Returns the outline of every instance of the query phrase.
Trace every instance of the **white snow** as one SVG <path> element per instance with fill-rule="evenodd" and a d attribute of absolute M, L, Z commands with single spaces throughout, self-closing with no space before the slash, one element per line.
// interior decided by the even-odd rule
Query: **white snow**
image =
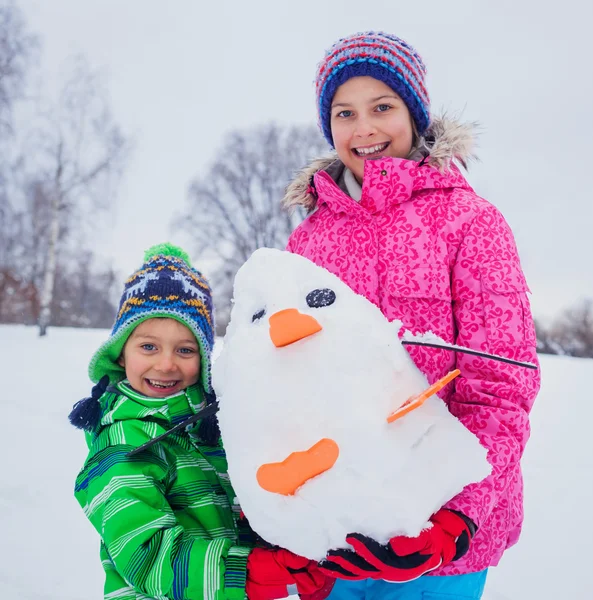
<path fill-rule="evenodd" d="M 229 462 L 229 472 L 241 506 L 254 529 L 268 541 L 314 560 L 322 560 L 331 548 L 348 547 L 345 536 L 354 530 L 383 543 L 395 535 L 417 536 L 431 515 L 467 485 L 485 478 L 491 472 L 483 446 L 449 411 L 437 395 L 391 424 L 385 419 L 409 398 L 427 389 L 427 381 L 397 339 L 400 322 L 388 322 L 377 307 L 356 293 L 334 275 L 301 256 L 262 247 L 241 268 L 235 281 L 233 312 L 222 352 L 214 365 L 213 380 L 220 402 L 219 419 Z M 279 465 L 293 453 L 306 451 L 327 438 L 334 441 L 340 453 L 334 465 L 316 477 L 303 480 L 298 463 Z M 298 309 L 300 318 L 318 323 L 323 329 L 306 338 L 278 349 L 271 340 L 272 322 L 282 311 Z M 303 481 L 292 494 L 262 488 L 256 475 L 260 466 L 271 464 Z M 333 295 L 331 305 L 309 307 L 306 297 L 318 289 L 317 297 Z"/>
<path fill-rule="evenodd" d="M 50 328 L 47 338 L 39 339 L 35 328 L 19 326 L 0 326 L 0 374 L 2 378 L 0 448 L 2 459 L 2 483 L 0 487 L 0 532 L 0 598 L 24 600 L 99 600 L 102 596 L 103 575 L 98 555 L 99 547 L 97 534 L 85 518 L 73 497 L 73 482 L 86 454 L 83 434 L 69 425 L 66 418 L 72 404 L 90 391 L 85 369 L 92 353 L 107 336 L 108 331 Z M 590 443 L 593 412 L 590 387 L 593 376 L 593 360 L 541 356 L 543 385 L 532 414 L 532 435 L 523 461 L 526 487 L 526 516 L 524 532 L 519 544 L 506 553 L 499 567 L 491 569 L 484 600 L 556 600 L 561 597 L 573 600 L 590 600 L 593 596 L 593 580 L 590 574 L 590 541 L 593 537 L 593 528 L 590 515 L 593 504 L 593 454 Z"/>
<path fill-rule="evenodd" d="M 446 342 L 442 338 L 431 331 L 416 334 L 412 334 L 409 330 L 405 330 L 401 339 L 405 341 L 415 341 L 445 345 L 451 345 Z"/>

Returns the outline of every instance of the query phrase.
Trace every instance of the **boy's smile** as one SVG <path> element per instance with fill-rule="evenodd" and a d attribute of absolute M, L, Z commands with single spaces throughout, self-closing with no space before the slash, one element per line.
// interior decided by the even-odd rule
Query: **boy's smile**
<path fill-rule="evenodd" d="M 169 318 L 151 318 L 140 324 L 129 337 L 118 363 L 125 368 L 127 380 L 135 390 L 148 397 L 163 398 L 174 394 L 197 382 L 200 371 L 200 357 L 198 344 L 192 332 L 176 320 Z"/>
<path fill-rule="evenodd" d="M 364 161 L 385 157 L 407 158 L 411 150 L 414 137 L 412 121 L 408 108 L 401 98 L 389 87 L 381 81 L 372 77 L 365 76 L 352 78 L 338 88 L 333 99 L 331 113 L 331 128 L 334 145 L 340 159 L 362 185 L 364 170 Z"/>

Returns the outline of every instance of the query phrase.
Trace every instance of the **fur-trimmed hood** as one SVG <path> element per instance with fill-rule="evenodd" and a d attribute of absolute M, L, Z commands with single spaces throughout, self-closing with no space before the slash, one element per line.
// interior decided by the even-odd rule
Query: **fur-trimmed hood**
<path fill-rule="evenodd" d="M 466 170 L 469 161 L 477 159 L 473 151 L 476 133 L 477 123 L 463 123 L 444 115 L 433 120 L 418 145 L 412 152 L 410 159 L 420 161 L 425 158 L 425 163 L 443 172 L 449 169 L 453 161 L 458 161 Z M 316 198 L 311 189 L 311 179 L 319 171 L 326 170 L 333 178 L 333 173 L 343 171 L 343 164 L 334 152 L 325 156 L 314 160 L 308 165 L 297 173 L 294 179 L 288 186 L 282 202 L 283 207 L 288 210 L 301 206 L 310 212 L 316 207 Z"/>

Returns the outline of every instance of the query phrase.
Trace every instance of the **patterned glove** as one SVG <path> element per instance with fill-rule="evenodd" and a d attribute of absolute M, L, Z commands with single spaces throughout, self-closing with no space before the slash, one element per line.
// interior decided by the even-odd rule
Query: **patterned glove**
<path fill-rule="evenodd" d="M 327 587 L 329 577 L 322 573 L 315 562 L 296 555 L 283 549 L 254 548 L 248 557 L 247 568 L 246 592 L 249 600 L 272 600 L 286 597 L 292 593 L 297 593 L 302 596 L 311 596 L 319 599 L 319 592 Z M 290 586 L 297 586 L 294 590 L 289 589 Z"/>
<path fill-rule="evenodd" d="M 381 579 L 393 582 L 404 582 L 413 580 L 437 568 L 458 559 L 466 553 L 477 528 L 469 518 L 456 511 L 442 509 L 430 518 L 431 526 L 424 530 L 416 537 L 396 536 L 383 545 L 366 536 L 355 533 L 348 535 L 346 540 L 354 549 L 331 550 L 319 566 L 324 572 L 336 578 L 356 580 L 367 579 Z"/>

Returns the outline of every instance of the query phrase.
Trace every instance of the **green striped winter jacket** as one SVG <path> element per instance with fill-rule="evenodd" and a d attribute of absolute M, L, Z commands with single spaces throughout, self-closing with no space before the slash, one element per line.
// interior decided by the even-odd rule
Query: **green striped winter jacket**
<path fill-rule="evenodd" d="M 95 432 L 87 436 L 89 455 L 75 483 L 75 496 L 102 539 L 100 555 L 106 576 L 104 598 L 112 600 L 168 599 L 177 600 L 244 600 L 245 594 L 246 561 L 251 545 L 250 531 L 238 523 L 239 507 L 234 504 L 234 494 L 228 478 L 226 457 L 222 444 L 207 447 L 197 436 L 197 424 L 189 433 L 181 431 L 128 459 L 126 453 L 167 430 L 206 405 L 195 385 L 167 399 L 148 398 L 135 392 L 124 381 L 101 396 L 102 418 Z"/>

